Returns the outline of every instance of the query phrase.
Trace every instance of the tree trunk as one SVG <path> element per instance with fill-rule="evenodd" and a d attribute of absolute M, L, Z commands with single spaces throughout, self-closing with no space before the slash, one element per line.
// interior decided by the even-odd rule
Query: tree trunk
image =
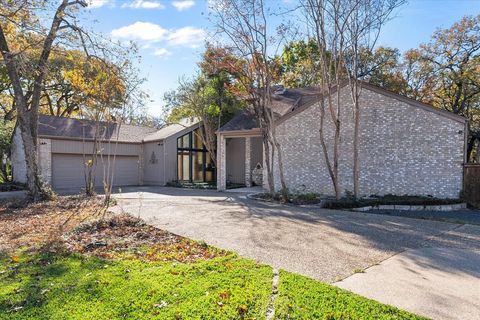
<path fill-rule="evenodd" d="M 279 169 L 279 174 L 281 186 L 282 201 L 286 203 L 287 202 L 289 201 L 289 193 L 286 182 L 284 174 L 284 171 L 283 158 L 280 144 L 277 139 L 276 134 L 275 125 L 273 122 L 272 127 L 272 140 L 271 144 L 274 145 L 277 152 L 278 165 Z"/>
<path fill-rule="evenodd" d="M 334 189 L 336 199 L 340 199 L 340 192 L 338 180 L 338 161 L 335 161 L 335 158 L 338 157 L 338 148 L 339 147 L 335 148 L 338 144 L 339 138 L 338 139 L 339 135 L 340 128 L 338 124 L 335 124 L 335 129 L 336 133 L 334 144 L 335 142 L 334 150 L 334 165 L 332 165 L 328 151 L 328 147 L 325 138 L 324 130 L 325 110 L 325 104 L 323 96 L 320 103 L 320 126 L 319 130 L 320 140 L 322 148 L 324 155 L 324 159 L 327 166 L 328 172 L 332 182 Z M 335 167 L 335 162 L 337 163 Z"/>
<path fill-rule="evenodd" d="M 57 8 L 50 28 L 45 38 L 39 59 L 34 71 L 35 77 L 33 87 L 31 93 L 24 93 L 21 76 L 18 70 L 21 66 L 17 56 L 10 51 L 4 31 L 4 26 L 0 24 L 0 50 L 7 70 L 8 76 L 12 84 L 17 112 L 17 119 L 19 126 L 24 147 L 26 166 L 27 185 L 30 197 L 35 201 L 44 199 L 50 197 L 50 191 L 45 188 L 41 180 L 38 169 L 37 139 L 38 114 L 41 95 L 43 91 L 44 79 L 48 71 L 48 66 L 47 64 L 53 44 L 65 16 L 65 9 L 71 5 L 87 6 L 84 2 L 78 1 L 74 1 L 62 0 Z"/>
<path fill-rule="evenodd" d="M 357 106 L 356 105 L 354 124 L 353 155 L 353 175 L 354 193 L 354 197 L 357 199 L 359 196 L 359 127 L 360 123 L 359 118 L 359 110 Z"/>
<path fill-rule="evenodd" d="M 480 139 L 477 139 L 477 143 L 476 156 L 476 163 L 479 164 L 480 164 Z"/>
<path fill-rule="evenodd" d="M 49 192 L 44 187 L 38 168 L 38 153 L 37 132 L 38 114 L 26 112 L 24 108 L 18 108 L 17 115 L 19 125 L 24 149 L 26 165 L 26 175 L 29 194 L 33 201 L 37 201 L 47 199 L 50 197 Z"/>
<path fill-rule="evenodd" d="M 354 83 L 354 86 L 352 94 L 354 105 L 354 126 L 353 149 L 353 173 L 354 195 L 356 200 L 359 196 L 359 179 L 360 175 L 359 166 L 359 144 L 360 114 L 359 98 L 358 87 L 358 83 Z M 358 81 L 356 78 L 354 81 Z"/>
<path fill-rule="evenodd" d="M 273 156 L 273 150 L 272 152 L 272 156 L 270 156 L 270 144 L 268 136 L 268 133 L 264 127 L 262 130 L 263 134 L 262 135 L 262 140 L 264 148 L 265 165 L 267 170 L 267 177 L 268 189 L 271 196 L 273 197 L 275 193 L 274 181 L 274 177 L 272 168 Z"/>

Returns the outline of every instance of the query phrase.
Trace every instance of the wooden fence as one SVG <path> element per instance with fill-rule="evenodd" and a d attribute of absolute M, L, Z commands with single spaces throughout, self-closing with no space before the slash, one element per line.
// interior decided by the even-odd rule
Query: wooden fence
<path fill-rule="evenodd" d="M 465 199 L 469 204 L 480 208 L 480 164 L 466 164 L 464 172 L 464 193 Z"/>

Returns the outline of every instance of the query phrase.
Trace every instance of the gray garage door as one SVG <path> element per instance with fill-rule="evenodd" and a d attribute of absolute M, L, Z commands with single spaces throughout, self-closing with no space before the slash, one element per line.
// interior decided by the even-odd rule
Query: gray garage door
<path fill-rule="evenodd" d="M 82 155 L 56 154 L 52 154 L 52 185 L 54 189 L 77 188 L 85 188 L 85 162 Z M 117 156 L 115 160 L 114 180 L 112 185 L 117 186 L 138 185 L 139 179 L 138 157 L 134 156 Z M 96 186 L 102 186 L 102 180 L 104 172 L 104 167 L 100 158 L 100 156 L 97 161 L 97 165 L 95 169 L 95 182 Z M 104 157 L 105 168 L 107 160 L 106 157 Z M 111 163 L 112 170 L 114 169 Z"/>

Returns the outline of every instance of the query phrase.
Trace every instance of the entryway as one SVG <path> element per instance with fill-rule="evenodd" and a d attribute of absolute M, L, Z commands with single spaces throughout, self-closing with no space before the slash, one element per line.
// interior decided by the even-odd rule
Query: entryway
<path fill-rule="evenodd" d="M 223 138 L 225 145 L 225 156 L 224 160 L 225 172 L 224 180 L 225 188 L 218 188 L 221 190 L 242 187 L 249 187 L 262 184 L 261 177 L 261 173 L 259 179 L 258 175 L 251 175 L 255 170 L 261 172 L 263 164 L 263 149 L 261 137 L 249 136 L 245 137 L 229 137 Z"/>

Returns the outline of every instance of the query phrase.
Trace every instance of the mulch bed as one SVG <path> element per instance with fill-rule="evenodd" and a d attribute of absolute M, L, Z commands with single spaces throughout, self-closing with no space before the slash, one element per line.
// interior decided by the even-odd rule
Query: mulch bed
<path fill-rule="evenodd" d="M 90 220 L 109 215 L 106 211 L 103 206 L 102 200 L 97 198 L 71 197 L 58 197 L 54 200 L 35 203 L 29 203 L 24 200 L 17 200 L 0 202 L 0 251 L 5 251 L 9 252 L 14 251 L 20 248 L 29 249 L 39 248 L 49 242 L 55 242 L 66 232 L 71 231 L 81 223 Z"/>
<path fill-rule="evenodd" d="M 93 255 L 104 258 L 129 258 L 140 259 L 150 261 L 168 261 L 189 262 L 201 259 L 211 259 L 220 255 L 225 255 L 223 251 L 210 247 L 203 243 L 197 242 L 148 225 L 143 220 L 125 214 L 112 217 L 91 222 L 80 226 L 65 236 L 65 243 L 68 250 L 83 253 L 81 254 Z"/>
<path fill-rule="evenodd" d="M 115 215 L 104 208 L 102 198 L 69 197 L 58 197 L 54 200 L 36 203 L 30 203 L 18 200 L 0 202 L 0 253 L 14 254 L 19 249 L 30 251 L 43 250 L 53 253 L 67 251 L 109 259 L 115 258 L 134 259 L 140 259 L 146 261 L 166 261 L 189 262 L 201 259 L 207 260 L 227 253 L 202 243 L 194 241 L 148 225 L 143 220 L 127 215 Z"/>

